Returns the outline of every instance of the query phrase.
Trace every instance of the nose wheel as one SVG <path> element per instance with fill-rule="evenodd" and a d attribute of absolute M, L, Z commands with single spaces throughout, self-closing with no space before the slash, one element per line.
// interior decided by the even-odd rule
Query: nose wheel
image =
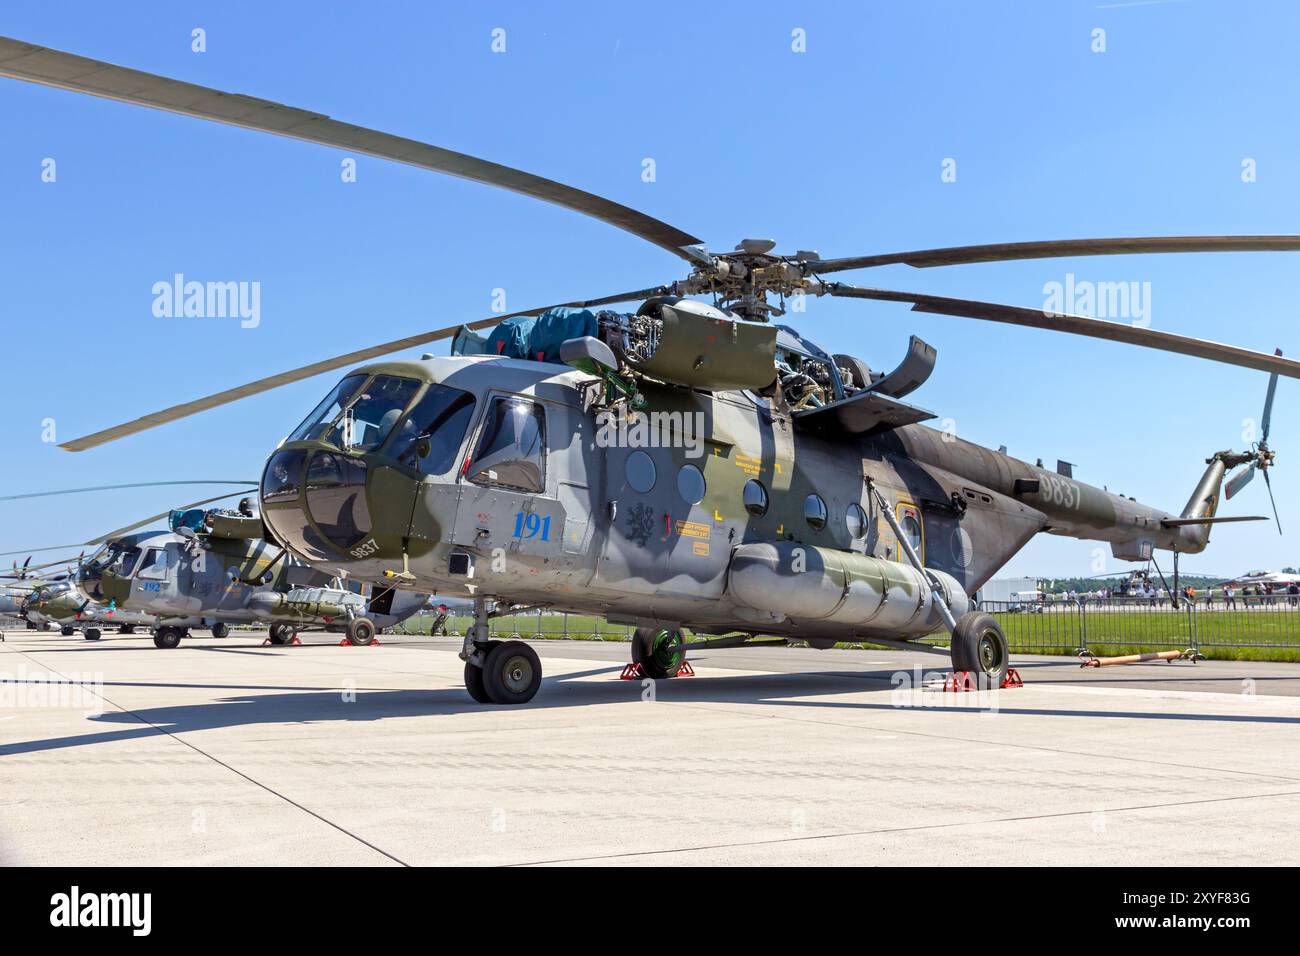
<path fill-rule="evenodd" d="M 467 692 L 476 703 L 507 705 L 523 704 L 532 700 L 540 687 L 542 676 L 541 662 L 535 651 L 522 640 L 502 641 L 489 639 L 489 614 L 485 598 L 475 600 L 475 622 L 467 631 L 461 655 L 465 662 L 464 677 Z"/>
<path fill-rule="evenodd" d="M 187 633 L 185 629 L 171 626 L 165 626 L 156 631 L 153 639 L 156 647 L 163 649 L 169 649 L 176 648 Z"/>
<path fill-rule="evenodd" d="M 531 647 L 522 641 L 496 642 L 487 655 L 480 670 L 484 693 L 490 702 L 503 705 L 527 704 L 536 694 L 541 684 L 542 669 L 539 657 Z"/>

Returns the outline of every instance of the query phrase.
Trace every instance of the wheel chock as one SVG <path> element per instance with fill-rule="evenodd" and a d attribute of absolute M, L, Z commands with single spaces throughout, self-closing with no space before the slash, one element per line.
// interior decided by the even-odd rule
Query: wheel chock
<path fill-rule="evenodd" d="M 296 635 L 285 644 L 281 645 L 273 645 L 275 646 L 291 646 L 296 645 L 301 646 L 302 643 Z M 265 647 L 273 644 L 268 636 L 263 642 L 261 646 Z"/>
<path fill-rule="evenodd" d="M 967 671 L 949 672 L 945 678 L 943 688 L 943 692 L 966 692 L 979 690 L 978 683 L 974 674 Z M 1016 669 L 1008 668 L 1007 672 L 999 686 L 1000 689 L 1017 688 L 1024 686 L 1023 681 Z"/>
<path fill-rule="evenodd" d="M 620 675 L 619 679 L 623 681 L 644 679 L 645 675 L 640 664 L 635 662 L 629 664 L 624 667 Z M 688 661 L 684 661 L 675 677 L 692 677 L 696 676 L 695 672 Z"/>
<path fill-rule="evenodd" d="M 377 638 L 373 639 L 369 645 L 357 645 L 353 644 L 345 637 L 339 644 L 338 646 L 363 646 L 378 647 L 380 643 Z"/>
<path fill-rule="evenodd" d="M 977 690 L 973 675 L 967 671 L 949 672 L 945 678 L 943 686 L 943 692 L 964 692 Z"/>

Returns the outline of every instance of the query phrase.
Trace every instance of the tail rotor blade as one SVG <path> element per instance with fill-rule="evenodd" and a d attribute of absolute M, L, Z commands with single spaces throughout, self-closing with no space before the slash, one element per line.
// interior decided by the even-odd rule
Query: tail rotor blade
<path fill-rule="evenodd" d="M 1229 479 L 1225 488 L 1225 497 L 1230 500 L 1243 489 L 1253 478 L 1257 467 L 1252 463 Z"/>
<path fill-rule="evenodd" d="M 1267 470 L 1264 470 L 1264 478 L 1268 492 L 1279 534 L 1281 535 L 1282 531 L 1274 497 L 1271 487 L 1271 480 Z"/>

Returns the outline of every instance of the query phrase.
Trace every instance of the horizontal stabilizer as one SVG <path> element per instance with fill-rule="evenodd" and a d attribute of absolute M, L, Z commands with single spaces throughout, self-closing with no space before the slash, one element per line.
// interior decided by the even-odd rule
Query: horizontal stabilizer
<path fill-rule="evenodd" d="M 1162 519 L 1161 524 L 1165 527 L 1175 527 L 1251 521 L 1267 521 L 1267 516 L 1223 516 L 1219 517 L 1170 518 Z"/>

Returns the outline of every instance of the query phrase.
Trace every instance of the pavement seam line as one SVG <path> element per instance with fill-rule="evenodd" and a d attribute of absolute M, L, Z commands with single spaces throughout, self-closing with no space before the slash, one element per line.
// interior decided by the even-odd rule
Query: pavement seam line
<path fill-rule="evenodd" d="M 1098 812 L 1115 814 L 1148 810 L 1156 810 L 1253 799 L 1263 799 L 1300 795 L 1300 791 L 1278 792 L 1207 798 L 1197 800 L 1092 810 L 1078 810 L 1047 814 L 997 818 L 985 820 L 884 828 L 836 833 L 819 834 L 763 840 L 653 850 L 629 851 L 611 854 L 533 861 L 508 865 L 515 867 L 608 860 L 625 858 L 753 847 L 886 834 L 1026 822 L 1092 815 Z"/>
<path fill-rule="evenodd" d="M 92 688 L 91 692 L 120 712 L 129 716 L 159 733 L 180 744 L 272 795 L 403 867 L 410 868 L 410 864 L 293 799 L 234 767 L 179 736 L 152 722 Z M 20 655 L 29 659 L 35 665 L 59 676 L 71 684 L 71 678 L 48 665 L 40 664 L 28 656 L 27 652 L 19 650 Z"/>

